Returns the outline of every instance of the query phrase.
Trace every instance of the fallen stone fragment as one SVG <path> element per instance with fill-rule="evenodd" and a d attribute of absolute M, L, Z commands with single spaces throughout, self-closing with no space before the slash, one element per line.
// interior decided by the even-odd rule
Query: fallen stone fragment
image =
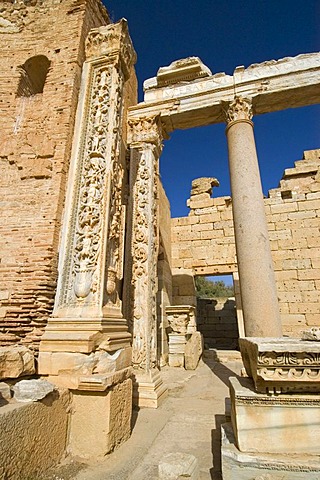
<path fill-rule="evenodd" d="M 9 401 L 11 398 L 11 392 L 10 387 L 7 383 L 3 382 L 0 382 L 0 402 L 4 400 L 5 400 Z"/>
<path fill-rule="evenodd" d="M 14 398 L 16 401 L 23 402 L 37 401 L 42 399 L 55 390 L 55 386 L 49 382 L 45 380 L 39 379 L 33 379 L 31 380 L 22 380 L 15 384 L 13 388 L 14 394 Z"/>
<path fill-rule="evenodd" d="M 35 373 L 35 368 L 34 355 L 27 347 L 19 345 L 13 345 L 15 346 L 0 347 L 0 379 L 11 378 L 17 378 L 21 376 L 30 375 Z"/>
<path fill-rule="evenodd" d="M 203 350 L 203 338 L 201 332 L 194 332 L 190 337 L 186 343 L 184 356 L 185 366 L 184 364 L 186 370 L 194 370 L 196 369 L 202 354 Z"/>
<path fill-rule="evenodd" d="M 164 480 L 177 480 L 181 478 L 188 478 L 192 480 L 199 480 L 199 470 L 198 463 L 197 459 L 193 455 L 184 453 L 172 453 L 164 456 L 161 460 L 159 464 L 159 479 Z"/>
<path fill-rule="evenodd" d="M 320 341 L 320 328 L 318 327 L 313 327 L 308 330 L 302 332 L 302 340 L 315 341 Z"/>

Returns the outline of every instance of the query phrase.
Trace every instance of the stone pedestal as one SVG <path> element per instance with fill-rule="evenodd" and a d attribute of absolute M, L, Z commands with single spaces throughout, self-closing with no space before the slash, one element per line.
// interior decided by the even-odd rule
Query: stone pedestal
<path fill-rule="evenodd" d="M 300 455 L 319 455 L 320 433 L 320 394 L 285 394 L 273 396 L 267 394 L 257 393 L 254 389 L 254 385 L 251 379 L 242 379 L 230 378 L 231 412 L 231 420 L 237 448 L 242 452 Z"/>
<path fill-rule="evenodd" d="M 187 335 L 175 333 L 171 333 L 169 336 L 169 366 L 174 367 L 184 367 L 185 359 L 185 349 L 187 341 Z"/>
<path fill-rule="evenodd" d="M 147 372 L 139 371 L 135 371 L 134 377 L 133 392 L 133 400 L 134 404 L 140 407 L 154 408 L 158 408 L 163 401 L 167 398 L 168 392 L 166 385 L 164 384 L 159 369 L 152 369 Z"/>
<path fill-rule="evenodd" d="M 262 452 L 257 453 L 241 452 L 236 446 L 231 423 L 222 425 L 221 433 L 222 439 L 221 454 L 222 474 L 223 480 L 319 480 L 320 476 L 320 470 L 319 457 L 306 455 L 269 454 Z"/>
<path fill-rule="evenodd" d="M 110 386 L 101 391 L 96 391 L 97 387 L 97 378 L 83 377 L 82 382 L 78 389 L 72 391 L 72 412 L 70 422 L 70 426 L 68 451 L 71 455 L 85 459 L 101 458 L 112 451 L 123 442 L 130 437 L 131 429 L 132 397 L 132 382 L 131 378 L 126 378 L 128 372 L 122 371 L 120 379 L 119 374 L 108 378 Z M 103 378 L 99 386 L 104 389 Z"/>

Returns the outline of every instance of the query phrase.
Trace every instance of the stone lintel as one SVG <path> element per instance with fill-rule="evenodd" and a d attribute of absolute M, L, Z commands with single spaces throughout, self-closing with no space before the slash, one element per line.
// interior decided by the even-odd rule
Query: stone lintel
<path fill-rule="evenodd" d="M 314 341 L 308 341 L 290 338 L 263 338 L 248 337 L 239 339 L 240 346 L 243 362 L 247 373 L 253 380 L 257 391 L 262 393 L 267 392 L 273 393 L 290 392 L 320 392 L 320 342 Z"/>
<path fill-rule="evenodd" d="M 286 454 L 300 454 L 319 455 L 318 447 L 320 439 L 320 394 L 285 394 L 274 396 L 255 392 L 252 380 L 244 378 L 239 379 L 230 377 L 231 419 L 237 447 L 243 452 L 279 453 Z"/>
<path fill-rule="evenodd" d="M 129 117 L 146 116 L 161 114 L 161 119 L 168 134 L 175 129 L 184 129 L 224 122 L 223 110 L 221 102 L 231 102 L 234 98 L 234 86 L 238 95 L 251 98 L 254 115 L 291 108 L 315 104 L 319 103 L 320 87 L 319 79 L 320 63 L 320 53 L 304 54 L 292 57 L 252 65 L 246 69 L 238 67 L 232 76 L 221 73 L 215 74 L 209 77 L 188 83 L 152 88 L 146 90 L 144 101 L 131 109 Z"/>

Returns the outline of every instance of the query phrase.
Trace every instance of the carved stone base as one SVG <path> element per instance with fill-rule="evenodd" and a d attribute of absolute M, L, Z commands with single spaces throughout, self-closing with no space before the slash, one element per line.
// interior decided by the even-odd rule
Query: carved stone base
<path fill-rule="evenodd" d="M 269 454 L 265 453 L 242 453 L 236 446 L 231 423 L 227 423 L 221 426 L 222 433 L 221 448 L 222 476 L 224 480 L 302 480 L 306 479 L 311 480 L 319 480 L 320 476 L 320 466 L 318 458 L 314 456 L 302 455 Z"/>
<path fill-rule="evenodd" d="M 109 386 L 105 391 L 93 391 L 96 387 L 93 378 L 83 379 L 83 390 L 73 391 L 72 411 L 69 436 L 68 451 L 72 456 L 76 456 L 85 459 L 90 459 L 101 458 L 116 448 L 130 437 L 131 429 L 132 395 L 132 381 L 130 377 Z"/>
<path fill-rule="evenodd" d="M 243 361 L 248 376 L 253 379 L 256 390 L 260 392 L 277 393 L 293 392 L 302 393 L 316 392 L 320 393 L 320 341 L 307 341 L 291 338 L 268 338 L 248 337 L 239 339 L 240 348 Z"/>
<path fill-rule="evenodd" d="M 159 371 L 160 370 L 154 369 L 144 373 L 137 372 L 134 376 L 135 378 L 133 386 L 133 401 L 135 405 L 139 407 L 158 408 L 162 401 L 166 398 L 168 393 L 167 388 L 164 384 Z"/>
<path fill-rule="evenodd" d="M 105 350 L 113 351 L 130 346 L 131 335 L 128 332 L 128 328 L 126 322 L 123 318 L 115 319 L 106 319 L 76 318 L 72 319 L 68 318 L 51 318 L 49 321 L 44 334 L 41 339 L 40 348 L 40 352 L 67 352 L 90 353 L 96 349 L 103 342 L 105 346 Z"/>
<path fill-rule="evenodd" d="M 242 452 L 257 452 L 274 454 L 303 455 L 318 456 L 320 440 L 320 394 L 291 394 L 273 395 L 257 393 L 254 389 L 253 380 L 245 378 L 239 379 L 230 377 L 231 415 L 231 420 L 237 448 Z"/>

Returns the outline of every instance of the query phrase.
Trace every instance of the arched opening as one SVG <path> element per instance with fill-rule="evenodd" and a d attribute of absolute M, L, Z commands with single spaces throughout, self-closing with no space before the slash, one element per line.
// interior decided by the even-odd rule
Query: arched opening
<path fill-rule="evenodd" d="M 17 97 L 30 97 L 37 94 L 41 94 L 43 91 L 48 72 L 50 65 L 50 61 L 46 56 L 42 55 L 38 55 L 28 59 L 23 65 L 19 67 L 20 73 L 20 79 L 17 92 Z"/>

